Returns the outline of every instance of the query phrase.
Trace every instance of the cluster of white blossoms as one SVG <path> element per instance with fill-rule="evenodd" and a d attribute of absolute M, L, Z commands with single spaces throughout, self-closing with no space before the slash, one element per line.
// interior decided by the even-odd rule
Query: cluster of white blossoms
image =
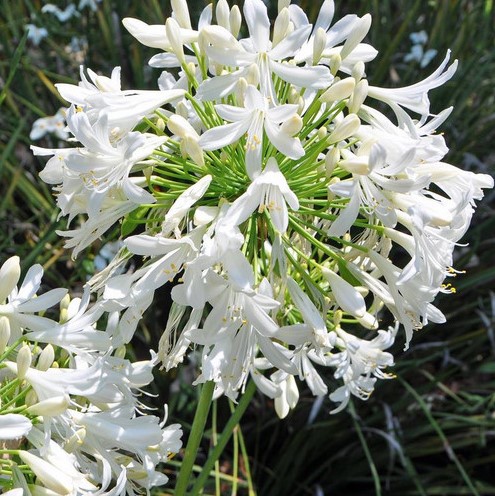
<path fill-rule="evenodd" d="M 13 314 L 20 327 L 29 326 L 28 339 L 64 348 L 74 379 L 55 379 L 49 384 L 71 384 L 57 395 L 68 407 L 42 427 L 47 432 L 72 439 L 67 460 L 88 472 L 125 473 L 116 448 L 125 448 L 138 456 L 124 478 L 136 472 L 150 474 L 157 459 L 145 449 L 145 436 L 132 437 L 132 423 L 142 428 L 130 390 L 150 381 L 148 365 L 133 365 L 106 351 L 129 343 L 145 310 L 151 305 L 156 290 L 172 281 L 172 305 L 156 358 L 168 370 L 179 365 L 190 352 L 199 356 L 200 372 L 195 383 L 214 381 L 217 393 L 235 400 L 250 378 L 274 402 L 277 413 L 283 418 L 298 402 L 298 378 L 317 396 L 327 395 L 343 410 L 352 395 L 367 400 L 378 378 L 390 377 L 385 369 L 395 363 L 389 349 L 398 335 L 407 348 L 415 330 L 446 319 L 432 303 L 438 292 L 454 292 L 444 279 L 457 273 L 452 267 L 452 250 L 468 227 L 476 201 L 493 182 L 490 176 L 463 171 L 442 161 L 448 150 L 443 137 L 435 132 L 452 110 L 431 114 L 427 92 L 451 79 L 457 66 L 446 56 L 439 68 L 423 81 L 405 88 L 384 89 L 368 84 L 364 68 L 378 53 L 364 42 L 372 17 L 349 15 L 333 24 L 334 2 L 325 0 L 314 25 L 299 6 L 280 0 L 275 21 L 271 23 L 263 0 L 245 0 L 242 11 L 222 0 L 205 8 L 195 29 L 192 25 L 185 0 L 172 0 L 173 15 L 162 25 L 148 25 L 138 19 L 124 18 L 125 28 L 143 44 L 160 50 L 149 63 L 162 70 L 156 91 L 122 90 L 119 67 L 108 78 L 82 69 L 80 85 L 57 84 L 60 94 L 71 104 L 65 119 L 75 147 L 49 150 L 33 147 L 34 154 L 51 156 L 40 176 L 54 187 L 61 215 L 67 216 L 72 228 L 60 233 L 75 256 L 120 222 L 123 247 L 109 265 L 89 282 L 96 302 L 88 308 L 89 293 L 71 307 L 71 318 L 55 327 L 42 325 L 32 315 L 49 296 L 21 303 Z M 109 449 L 96 427 L 107 423 L 115 429 L 125 426 L 125 440 Z M 23 377 L 43 401 L 42 375 L 61 371 L 29 368 Z M 85 382 L 89 374 L 115 376 L 111 386 L 96 391 Z M 49 462 L 49 446 L 35 425 L 27 435 Z M 109 312 L 107 330 L 97 330 L 93 325 L 103 312 Z M 146 420 L 146 427 L 159 437 L 158 420 Z M 137 269 L 122 274 L 122 268 L 132 256 Z M 11 362 L 7 369 L 18 377 L 21 365 Z M 336 380 L 321 377 L 326 366 Z M 390 108 L 390 116 L 379 111 L 385 104 Z M 92 408 L 77 403 L 86 397 Z M 167 450 L 157 448 L 157 458 Z M 86 354 L 74 349 L 84 345 Z"/>
<path fill-rule="evenodd" d="M 19 258 L 15 256 L 8 259 L 0 268 L 0 455 L 0 487 L 21 489 L 23 495 L 76 495 L 89 494 L 108 495 L 135 494 L 168 481 L 157 465 L 180 450 L 182 433 L 178 424 L 166 426 L 157 416 L 139 413 L 147 408 L 140 400 L 141 392 L 153 379 L 152 370 L 157 359 L 153 354 L 150 360 L 132 363 L 125 357 L 119 311 L 106 311 L 100 301 L 90 307 L 90 290 L 86 287 L 82 298 L 70 298 L 66 290 L 59 288 L 38 295 L 43 273 L 41 265 L 35 265 L 28 270 L 22 284 L 18 287 L 21 272 Z M 51 307 L 60 306 L 58 321 L 47 317 Z M 100 331 L 95 324 L 106 313 L 106 329 Z"/>

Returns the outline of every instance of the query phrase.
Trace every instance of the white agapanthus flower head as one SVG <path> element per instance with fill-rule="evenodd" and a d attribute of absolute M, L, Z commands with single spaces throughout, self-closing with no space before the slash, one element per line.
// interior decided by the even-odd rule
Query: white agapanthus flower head
<path fill-rule="evenodd" d="M 110 328 L 110 341 L 118 345 L 128 343 L 159 288 L 172 283 L 172 308 L 158 355 L 166 369 L 179 365 L 189 353 L 197 353 L 200 369 L 196 382 L 214 381 L 217 393 L 236 399 L 251 377 L 262 392 L 275 400 L 277 413 L 285 417 L 298 401 L 298 382 L 305 382 L 316 396 L 328 395 L 341 411 L 352 396 L 368 399 L 377 380 L 392 377 L 386 370 L 395 363 L 390 348 L 397 338 L 407 347 L 414 334 L 429 322 L 442 322 L 446 319 L 433 303 L 438 292 L 453 292 L 444 279 L 455 274 L 451 253 L 470 223 L 475 203 L 494 182 L 488 175 L 465 172 L 443 161 L 448 149 L 437 129 L 452 110 L 431 109 L 428 93 L 453 77 L 457 64 L 448 54 L 427 79 L 403 88 L 379 88 L 366 81 L 366 66 L 378 52 L 365 42 L 372 20 L 370 14 L 334 21 L 334 1 L 325 0 L 314 25 L 297 5 L 280 1 L 277 17 L 271 23 L 263 0 L 245 0 L 242 10 L 223 1 L 203 11 L 197 26 L 193 26 L 185 0 L 172 2 L 173 14 L 163 25 L 149 25 L 137 19 L 126 18 L 123 25 L 140 42 L 158 51 L 149 64 L 162 69 L 157 91 L 121 90 L 119 68 L 109 78 L 88 70 L 78 85 L 58 85 L 59 92 L 72 104 L 67 116 L 71 138 L 81 144 L 64 150 L 33 149 L 37 155 L 52 155 L 41 176 L 56 188 L 61 214 L 82 221 L 63 234 L 76 255 L 120 221 L 123 248 L 92 285 L 99 310 L 123 315 Z M 114 448 L 132 447 L 146 466 L 148 454 L 132 430 L 139 425 L 158 434 L 156 422 L 112 418 L 111 412 L 75 412 L 68 417 L 83 431 L 106 425 L 110 431 L 129 425 L 129 439 Z M 96 310 L 90 311 L 80 338 L 89 353 L 101 352 L 102 340 L 88 348 Z M 132 272 L 121 274 L 122 262 L 131 257 L 143 260 Z M 101 363 L 87 358 L 86 375 Z M 91 433 L 86 440 L 97 451 L 97 438 Z M 24 376 L 33 382 L 38 375 L 28 368 Z M 390 106 L 390 115 L 378 110 L 383 104 Z M 28 312 L 20 303 L 16 316 Z"/>

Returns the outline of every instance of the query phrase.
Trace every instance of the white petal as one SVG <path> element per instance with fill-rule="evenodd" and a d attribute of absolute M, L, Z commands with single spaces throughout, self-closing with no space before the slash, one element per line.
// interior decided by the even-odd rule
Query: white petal
<path fill-rule="evenodd" d="M 0 440 L 12 440 L 21 438 L 27 435 L 32 428 L 32 424 L 30 420 L 22 415 L 16 414 L 0 414 Z"/>
<path fill-rule="evenodd" d="M 300 142 L 299 138 L 289 136 L 281 131 L 279 127 L 271 122 L 267 119 L 265 122 L 264 126 L 268 139 L 279 151 L 288 157 L 294 159 L 301 158 L 305 153 L 304 149 Z"/>
<path fill-rule="evenodd" d="M 22 312 L 38 312 L 47 309 L 60 302 L 60 301 L 67 293 L 67 289 L 60 288 L 49 291 L 41 295 L 24 302 L 18 305 L 18 310 Z"/>
<path fill-rule="evenodd" d="M 277 44 L 273 49 L 268 52 L 269 57 L 274 60 L 279 60 L 291 57 L 297 53 L 297 52 L 306 41 L 311 31 L 311 24 L 306 26 L 302 26 L 291 33 Z"/>
<path fill-rule="evenodd" d="M 200 147 L 207 151 L 217 150 L 235 142 L 246 132 L 250 124 L 250 120 L 244 120 L 209 129 L 204 133 L 201 136 L 198 142 Z"/>
<path fill-rule="evenodd" d="M 309 88 L 320 89 L 327 88 L 333 80 L 333 77 L 327 67 L 323 66 L 300 67 L 285 63 L 276 62 L 272 60 L 270 63 L 270 67 L 272 71 L 285 81 L 302 88 Z"/>
<path fill-rule="evenodd" d="M 229 105 L 219 104 L 220 105 L 215 105 L 215 109 L 220 117 L 227 121 L 234 122 L 244 120 L 252 114 L 252 110 L 240 107 L 237 107 Z"/>
<path fill-rule="evenodd" d="M 269 46 L 270 28 L 270 21 L 268 17 L 267 8 L 262 0 L 245 0 L 243 10 L 246 22 L 248 26 L 249 32 L 254 44 L 256 51 L 261 52 L 266 52 Z"/>

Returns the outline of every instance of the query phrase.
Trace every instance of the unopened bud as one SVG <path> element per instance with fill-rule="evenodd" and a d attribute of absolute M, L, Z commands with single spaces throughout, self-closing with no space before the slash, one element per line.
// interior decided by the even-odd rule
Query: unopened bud
<path fill-rule="evenodd" d="M 256 86 L 259 84 L 260 80 L 260 73 L 258 65 L 254 64 L 250 64 L 246 78 L 247 82 L 251 85 Z"/>
<path fill-rule="evenodd" d="M 297 102 L 300 96 L 300 92 L 294 87 L 291 87 L 289 91 L 288 98 L 288 103 L 293 104 Z"/>
<path fill-rule="evenodd" d="M 52 490 L 60 494 L 72 494 L 74 488 L 73 479 L 65 473 L 52 464 L 26 450 L 19 450 L 18 455 L 24 463 L 28 465 L 32 471 L 38 478 L 41 483 L 47 488 Z"/>
<path fill-rule="evenodd" d="M 192 136 L 188 135 L 183 138 L 181 145 L 181 149 L 186 152 L 186 154 L 190 156 L 196 164 L 201 165 L 199 166 L 204 166 L 204 160 L 203 151 L 199 144 L 197 139 Z"/>
<path fill-rule="evenodd" d="M 323 126 L 319 128 L 317 133 L 318 137 L 318 139 L 322 140 L 323 139 L 328 135 L 328 131 L 326 127 L 324 126 Z"/>
<path fill-rule="evenodd" d="M 156 126 L 159 131 L 162 132 L 165 130 L 165 126 L 166 126 L 165 122 L 162 118 L 158 118 L 156 121 Z"/>
<path fill-rule="evenodd" d="M 333 84 L 319 97 L 322 102 L 330 102 L 339 101 L 349 97 L 353 93 L 355 86 L 355 78 L 349 77 L 342 80 L 338 81 Z"/>
<path fill-rule="evenodd" d="M 236 85 L 235 92 L 237 103 L 240 106 L 244 106 L 244 98 L 246 90 L 249 85 L 246 79 L 242 77 L 240 77 Z"/>
<path fill-rule="evenodd" d="M 348 108 L 350 113 L 357 113 L 361 107 L 368 94 L 368 81 L 365 79 L 361 79 L 357 85 L 348 103 Z"/>
<path fill-rule="evenodd" d="M 330 56 L 329 63 L 329 67 L 332 75 L 335 76 L 339 70 L 342 62 L 341 56 L 338 54 L 333 54 Z"/>
<path fill-rule="evenodd" d="M 124 359 L 126 355 L 126 346 L 124 345 L 120 345 L 116 350 L 114 356 L 119 358 Z"/>
<path fill-rule="evenodd" d="M 327 199 L 330 201 L 334 200 L 336 196 L 332 189 L 331 190 L 331 186 L 340 182 L 340 178 L 338 177 L 333 177 L 329 182 L 327 188 Z"/>
<path fill-rule="evenodd" d="M 52 366 L 55 356 L 54 347 L 49 343 L 43 350 L 38 358 L 37 367 L 38 370 L 44 371 L 48 370 Z"/>
<path fill-rule="evenodd" d="M 226 0 L 219 0 L 216 5 L 215 13 L 216 15 L 217 24 L 230 31 L 230 26 L 229 13 L 230 15 L 229 6 Z"/>
<path fill-rule="evenodd" d="M 182 41 L 182 37 L 180 31 L 180 27 L 176 20 L 172 18 L 168 18 L 165 24 L 166 34 L 173 51 L 181 64 L 185 64 L 185 58 L 183 46 Z"/>
<path fill-rule="evenodd" d="M 275 46 L 286 37 L 287 32 L 289 27 L 290 19 L 289 11 L 286 7 L 279 12 L 279 13 L 275 21 L 273 31 L 273 38 L 272 45 Z"/>
<path fill-rule="evenodd" d="M 239 34 L 242 23 L 242 18 L 240 10 L 238 6 L 234 5 L 231 10 L 230 13 L 229 19 L 230 27 L 230 31 L 236 39 Z"/>
<path fill-rule="evenodd" d="M 69 294 L 67 293 L 62 299 L 59 304 L 60 310 L 60 316 L 59 320 L 60 324 L 64 323 L 68 320 L 69 316 L 68 311 L 70 305 L 71 299 Z"/>
<path fill-rule="evenodd" d="M 26 395 L 24 399 L 24 404 L 28 407 L 29 407 L 35 404 L 39 401 L 37 394 L 34 389 L 30 389 Z"/>
<path fill-rule="evenodd" d="M 171 0 L 172 9 L 175 18 L 180 27 L 187 29 L 192 29 L 190 20 L 190 16 L 187 3 L 185 0 Z"/>
<path fill-rule="evenodd" d="M 10 322 L 8 318 L 4 316 L 0 316 L 0 355 L 3 354 L 8 344 L 11 335 Z"/>
<path fill-rule="evenodd" d="M 328 138 L 329 143 L 337 143 L 353 135 L 357 132 L 360 127 L 361 123 L 360 119 L 354 114 L 349 114 L 351 115 L 346 116 L 342 121 L 338 123 Z"/>
<path fill-rule="evenodd" d="M 316 65 L 320 62 L 323 52 L 326 46 L 327 37 L 326 32 L 323 28 L 319 27 L 316 32 L 314 40 L 313 49 L 313 64 Z"/>
<path fill-rule="evenodd" d="M 302 129 L 303 123 L 302 118 L 298 115 L 294 115 L 283 123 L 280 128 L 280 131 L 290 136 L 293 136 L 298 133 Z"/>
<path fill-rule="evenodd" d="M 0 279 L 1 283 L 0 288 L 0 305 L 4 302 L 9 295 L 17 284 L 19 280 L 21 272 L 20 265 L 20 260 L 18 256 L 12 256 L 4 262 L 0 270 Z"/>
<path fill-rule="evenodd" d="M 172 133 L 182 138 L 188 135 L 197 136 L 197 134 L 195 130 L 189 122 L 183 117 L 174 113 L 167 122 L 167 126 Z"/>
<path fill-rule="evenodd" d="M 330 150 L 329 150 L 325 156 L 325 163 L 326 177 L 329 178 L 331 177 L 337 163 L 340 158 L 340 152 L 338 148 L 334 147 Z"/>
<path fill-rule="evenodd" d="M 17 355 L 17 375 L 20 380 L 23 380 L 31 364 L 32 360 L 32 355 L 30 347 L 26 344 L 23 344 Z"/>
<path fill-rule="evenodd" d="M 351 74 L 351 75 L 357 82 L 361 80 L 365 74 L 365 65 L 363 61 L 358 61 L 353 67 Z"/>
<path fill-rule="evenodd" d="M 29 407 L 27 410 L 28 413 L 36 416 L 51 417 L 55 416 L 60 415 L 66 411 L 70 403 L 70 399 L 68 395 L 64 394 L 65 395 L 56 396 L 39 402 Z"/>
<path fill-rule="evenodd" d="M 326 279 L 330 286 L 334 299 L 342 310 L 358 318 L 364 316 L 366 312 L 366 306 L 365 301 L 361 294 L 348 282 L 335 272 L 323 266 L 321 269 L 322 276 Z"/>
<path fill-rule="evenodd" d="M 372 19 L 370 14 L 367 14 L 358 20 L 346 41 L 340 53 L 342 60 L 345 60 L 348 55 L 353 51 L 364 38 L 367 34 L 371 26 Z"/>

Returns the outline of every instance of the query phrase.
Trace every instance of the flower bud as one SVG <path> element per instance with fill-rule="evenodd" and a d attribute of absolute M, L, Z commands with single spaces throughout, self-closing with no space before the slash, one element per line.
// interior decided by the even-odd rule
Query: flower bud
<path fill-rule="evenodd" d="M 165 25 L 166 29 L 166 34 L 173 51 L 181 64 L 185 64 L 185 57 L 183 47 L 182 38 L 179 25 L 176 20 L 172 18 L 168 18 Z"/>
<path fill-rule="evenodd" d="M 318 134 L 318 138 L 319 140 L 323 140 L 328 135 L 328 131 L 326 127 L 324 126 L 323 126 L 319 128 L 317 134 Z"/>
<path fill-rule="evenodd" d="M 29 414 L 37 416 L 50 417 L 60 415 L 66 411 L 70 403 L 70 399 L 68 395 L 64 394 L 65 395 L 56 396 L 39 402 L 31 406 L 26 410 Z"/>
<path fill-rule="evenodd" d="M 249 85 L 257 86 L 259 84 L 260 80 L 260 73 L 258 65 L 254 64 L 250 64 L 246 78 L 246 79 Z"/>
<path fill-rule="evenodd" d="M 330 285 L 334 299 L 342 310 L 358 318 L 364 316 L 366 312 L 366 306 L 363 296 L 349 283 L 333 271 L 322 266 L 321 273 Z"/>
<path fill-rule="evenodd" d="M 327 178 L 331 177 L 337 163 L 340 158 L 340 150 L 336 147 L 334 147 L 330 150 L 329 150 L 325 156 L 325 164 L 326 176 Z"/>
<path fill-rule="evenodd" d="M 45 371 L 49 369 L 52 365 L 54 360 L 55 354 L 53 346 L 49 343 L 43 350 L 38 358 L 37 367 L 38 370 Z"/>
<path fill-rule="evenodd" d="M 303 123 L 302 119 L 299 115 L 295 115 L 287 120 L 281 125 L 280 130 L 284 133 L 290 136 L 293 136 L 298 133 L 302 129 Z"/>
<path fill-rule="evenodd" d="M 41 458 L 29 452 L 22 450 L 20 450 L 18 454 L 22 461 L 28 465 L 32 471 L 39 479 L 45 487 L 61 494 L 72 494 L 74 488 L 72 478 L 68 475 L 60 470 L 55 466 Z"/>
<path fill-rule="evenodd" d="M 367 34 L 371 26 L 372 19 L 370 14 L 366 14 L 359 20 L 347 39 L 340 53 L 341 59 L 345 60 L 347 56 L 351 53 L 364 38 Z"/>
<path fill-rule="evenodd" d="M 328 138 L 329 144 L 336 143 L 348 138 L 356 133 L 360 127 L 361 123 L 359 118 L 355 114 L 351 114 L 346 116 L 342 121 L 338 123 Z"/>
<path fill-rule="evenodd" d="M 166 126 L 165 122 L 162 118 L 158 118 L 155 124 L 157 128 L 162 134 L 165 129 L 165 125 Z"/>
<path fill-rule="evenodd" d="M 290 21 L 290 17 L 288 9 L 284 7 L 279 13 L 275 21 L 273 31 L 273 36 L 272 47 L 276 46 L 278 43 L 284 39 L 288 30 Z"/>
<path fill-rule="evenodd" d="M 365 79 L 361 79 L 357 85 L 354 91 L 349 100 L 348 104 L 348 108 L 350 113 L 357 113 L 361 107 L 361 106 L 366 98 L 368 93 L 368 81 Z"/>
<path fill-rule="evenodd" d="M 11 333 L 10 326 L 10 322 L 8 318 L 4 316 L 0 316 L 0 355 L 3 354 L 8 344 L 10 337 Z"/>
<path fill-rule="evenodd" d="M 60 316 L 59 320 L 60 324 L 64 324 L 68 319 L 69 318 L 68 311 L 71 299 L 69 293 L 67 293 L 62 299 L 59 304 L 60 310 Z"/>
<path fill-rule="evenodd" d="M 19 280 L 21 272 L 20 265 L 20 260 L 18 256 L 13 256 L 6 260 L 0 269 L 0 304 L 2 304 L 10 294 L 14 288 L 17 284 Z"/>
<path fill-rule="evenodd" d="M 30 389 L 27 393 L 24 400 L 25 407 L 29 407 L 35 404 L 39 401 L 38 396 L 35 390 L 34 389 Z"/>
<path fill-rule="evenodd" d="M 120 345 L 116 350 L 114 356 L 118 358 L 124 359 L 126 355 L 126 346 L 124 345 Z"/>
<path fill-rule="evenodd" d="M 194 137 L 188 135 L 183 138 L 181 145 L 181 150 L 191 157 L 194 162 L 200 166 L 204 166 L 204 160 L 203 151 L 199 144 L 198 145 L 198 140 Z"/>
<path fill-rule="evenodd" d="M 280 12 L 285 8 L 289 9 L 288 8 L 291 0 L 278 0 L 278 12 Z"/>
<path fill-rule="evenodd" d="M 317 30 L 314 40 L 313 49 L 313 64 L 316 65 L 320 62 L 323 52 L 326 46 L 327 37 L 326 32 L 323 28 L 319 27 Z"/>
<path fill-rule="evenodd" d="M 26 344 L 23 344 L 17 355 L 17 375 L 20 380 L 23 380 L 31 364 L 32 360 L 32 355 L 30 347 Z"/>
<path fill-rule="evenodd" d="M 342 57 L 338 54 L 332 54 L 330 58 L 329 63 L 330 70 L 332 75 L 335 76 L 340 68 L 342 61 Z"/>
<path fill-rule="evenodd" d="M 352 70 L 351 75 L 356 81 L 360 81 L 363 77 L 365 74 L 365 66 L 363 61 L 358 61 L 354 66 Z"/>
<path fill-rule="evenodd" d="M 333 84 L 319 97 L 322 102 L 330 102 L 339 101 L 349 97 L 353 93 L 355 86 L 355 78 L 349 77 L 342 80 L 338 81 Z"/>
<path fill-rule="evenodd" d="M 190 16 L 187 3 L 185 0 L 171 0 L 171 4 L 174 16 L 179 26 L 186 29 L 193 29 L 190 21 Z"/>
<path fill-rule="evenodd" d="M 236 5 L 234 5 L 231 10 L 229 15 L 230 31 L 236 39 L 239 34 L 242 22 L 242 18 L 239 7 Z"/>
<path fill-rule="evenodd" d="M 216 15 L 217 24 L 230 31 L 230 23 L 229 16 L 230 12 L 229 10 L 229 6 L 226 0 L 219 0 L 216 5 L 215 13 Z"/>
<path fill-rule="evenodd" d="M 181 138 L 183 138 L 188 135 L 193 135 L 191 136 L 197 135 L 196 131 L 188 121 L 183 117 L 174 113 L 167 122 L 167 126 L 171 132 Z"/>

